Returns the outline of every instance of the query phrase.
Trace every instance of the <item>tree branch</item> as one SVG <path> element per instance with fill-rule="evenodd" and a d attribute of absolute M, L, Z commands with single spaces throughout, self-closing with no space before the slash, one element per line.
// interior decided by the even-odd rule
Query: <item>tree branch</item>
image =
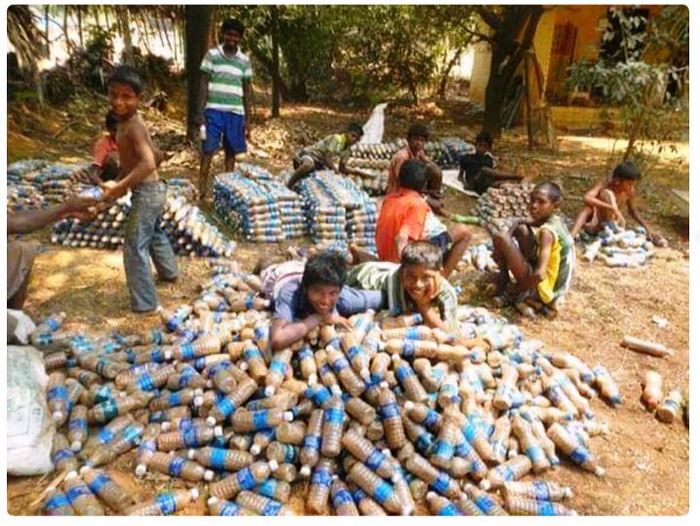
<path fill-rule="evenodd" d="M 502 22 L 501 18 L 492 11 L 491 11 L 484 6 L 480 5 L 475 7 L 477 12 L 485 23 L 495 31 L 497 31 L 500 29 Z"/>

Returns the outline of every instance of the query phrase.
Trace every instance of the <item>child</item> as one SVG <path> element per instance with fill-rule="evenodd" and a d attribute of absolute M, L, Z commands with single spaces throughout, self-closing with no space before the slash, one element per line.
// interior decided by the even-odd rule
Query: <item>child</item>
<path fill-rule="evenodd" d="M 407 136 L 408 145 L 394 155 L 389 166 L 388 172 L 387 195 L 400 190 L 399 179 L 400 169 L 404 162 L 411 159 L 420 161 L 425 165 L 427 173 L 426 199 L 431 208 L 438 213 L 442 211 L 441 200 L 443 196 L 442 187 L 442 170 L 428 158 L 425 152 L 425 146 L 429 138 L 429 131 L 423 124 L 414 124 L 409 128 Z"/>
<path fill-rule="evenodd" d="M 305 178 L 313 171 L 327 169 L 346 174 L 353 174 L 362 177 L 369 175 L 360 169 L 348 167 L 346 163 L 350 155 L 350 148 L 359 141 L 363 134 L 363 129 L 358 123 L 352 122 L 347 127 L 344 133 L 330 135 L 310 146 L 302 148 L 293 158 L 293 164 L 295 171 L 286 185 L 292 190 L 297 183 Z M 336 157 L 339 161 L 336 166 Z"/>
<path fill-rule="evenodd" d="M 77 180 L 87 183 L 99 185 L 106 181 L 113 180 L 117 178 L 119 171 L 119 160 L 116 139 L 118 120 L 115 114 L 110 110 L 106 115 L 105 122 L 105 126 L 107 133 L 103 134 L 95 143 L 93 150 L 93 161 L 89 167 L 79 170 L 74 174 Z"/>
<path fill-rule="evenodd" d="M 512 174 L 509 174 L 495 170 L 496 165 L 496 161 L 493 155 L 490 151 L 493 145 L 493 140 L 490 134 L 486 132 L 482 132 L 477 135 L 475 141 L 476 153 L 464 155 L 460 162 L 460 167 L 459 178 L 463 183 L 465 190 L 476 192 L 478 194 L 483 194 L 490 186 L 498 186 L 504 182 L 513 181 L 520 181 L 524 177 Z"/>
<path fill-rule="evenodd" d="M 262 270 L 263 289 L 272 290 L 272 296 L 274 311 L 270 334 L 271 346 L 273 350 L 280 350 L 304 338 L 308 333 L 321 325 L 332 324 L 351 329 L 351 325 L 345 317 L 371 309 L 378 310 L 382 302 L 382 292 L 358 290 L 345 286 L 346 274 L 346 264 L 341 255 L 334 252 L 320 252 L 310 257 L 305 265 L 301 262 L 288 262 Z M 270 287 L 265 285 L 270 271 L 276 274 L 275 283 Z"/>
<path fill-rule="evenodd" d="M 116 199 L 131 189 L 131 207 L 125 228 L 124 263 L 132 312 L 152 312 L 158 307 L 155 285 L 151 272 L 150 258 L 154 262 L 159 278 L 165 281 L 175 281 L 178 275 L 177 264 L 173 250 L 165 233 L 160 227 L 160 219 L 166 199 L 166 188 L 159 178 L 154 150 L 146 125 L 138 113 L 143 86 L 137 71 L 129 66 L 120 66 L 114 70 L 108 81 L 108 95 L 112 109 L 119 121 L 116 137 L 121 165 L 121 178 L 115 183 L 105 188 L 104 201 Z"/>
<path fill-rule="evenodd" d="M 386 196 L 382 205 L 377 223 L 376 242 L 379 260 L 398 263 L 403 249 L 411 241 L 425 240 L 439 247 L 444 259 L 443 275 L 447 276 L 455 269 L 469 243 L 470 235 L 465 225 L 455 225 L 448 230 L 442 225 L 443 230 L 434 227 L 436 218 L 431 216 L 430 208 L 421 195 L 426 185 L 426 167 L 418 160 L 407 160 L 402 164 L 399 176 L 399 190 Z"/>
<path fill-rule="evenodd" d="M 641 178 L 641 174 L 638 168 L 634 163 L 627 161 L 616 166 L 611 177 L 606 181 L 602 181 L 587 191 L 583 198 L 585 206 L 577 216 L 571 231 L 572 237 L 576 238 L 582 227 L 587 233 L 594 234 L 599 232 L 606 222 L 616 222 L 625 227 L 625 219 L 619 207 L 626 203 L 630 214 L 646 231 L 648 239 L 658 246 L 663 245 L 665 241 L 661 236 L 652 233 L 647 222 L 642 219 L 634 203 L 636 195 L 635 186 Z"/>
<path fill-rule="evenodd" d="M 517 223 L 507 234 L 502 232 L 494 236 L 494 260 L 498 263 L 500 271 L 497 279 L 496 288 L 497 295 L 503 293 L 510 282 L 509 270 L 516 280 L 516 290 L 520 301 L 528 300 L 536 306 L 538 302 L 552 311 L 557 311 L 572 279 L 575 257 L 573 240 L 557 211 L 562 195 L 560 187 L 554 183 L 546 182 L 537 185 L 531 193 L 530 202 L 530 214 L 533 221 Z"/>

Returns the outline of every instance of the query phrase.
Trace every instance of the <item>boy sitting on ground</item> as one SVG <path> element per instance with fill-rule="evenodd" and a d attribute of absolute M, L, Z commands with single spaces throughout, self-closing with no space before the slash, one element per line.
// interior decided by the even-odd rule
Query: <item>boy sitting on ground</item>
<path fill-rule="evenodd" d="M 496 170 L 496 160 L 491 151 L 493 144 L 493 140 L 490 134 L 486 132 L 480 132 L 475 139 L 475 143 L 476 153 L 464 155 L 460 162 L 459 178 L 463 183 L 465 190 L 475 192 L 480 195 L 484 193 L 489 187 L 498 186 L 505 182 L 521 181 L 524 177 Z"/>
<path fill-rule="evenodd" d="M 624 227 L 626 222 L 623 214 L 620 209 L 622 205 L 627 204 L 629 214 L 646 230 L 647 238 L 657 246 L 662 246 L 666 244 L 665 240 L 660 236 L 652 232 L 647 222 L 642 219 L 635 205 L 636 185 L 641 179 L 641 172 L 634 163 L 627 161 L 616 166 L 611 176 L 608 180 L 600 182 L 586 192 L 583 199 L 585 205 L 576 218 L 571 231 L 571 236 L 575 238 L 582 228 L 589 234 L 596 234 L 601 231 L 606 222 L 614 222 Z"/>
<path fill-rule="evenodd" d="M 280 350 L 304 338 L 308 333 L 321 325 L 332 324 L 349 329 L 353 328 L 346 317 L 371 309 L 379 310 L 382 303 L 382 295 L 380 291 L 358 290 L 345 285 L 347 271 L 346 264 L 341 255 L 334 252 L 321 252 L 311 256 L 306 263 L 293 261 L 267 268 L 262 270 L 263 288 L 272 296 L 274 311 L 270 334 L 271 346 L 273 350 Z M 273 284 L 266 285 L 270 271 L 276 276 Z"/>
<path fill-rule="evenodd" d="M 438 165 L 429 159 L 425 151 L 425 146 L 429 138 L 429 132 L 427 127 L 421 124 L 414 124 L 409 128 L 407 136 L 408 145 L 394 154 L 388 169 L 387 195 L 400 190 L 399 173 L 404 162 L 408 160 L 417 160 L 425 165 L 427 176 L 427 183 L 425 193 L 427 202 L 436 213 L 442 213 L 442 200 L 443 196 L 442 181 L 442 172 Z"/>
<path fill-rule="evenodd" d="M 379 215 L 375 237 L 379 260 L 398 263 L 404 247 L 411 241 L 425 240 L 439 248 L 442 254 L 444 265 L 442 271 L 444 276 L 448 276 L 456 267 L 468 245 L 470 238 L 469 230 L 463 225 L 456 225 L 444 230 L 434 226 L 437 218 L 432 217 L 430 208 L 420 193 L 425 189 L 427 175 L 425 166 L 418 160 L 407 160 L 402 164 L 399 176 L 399 190 L 385 197 Z"/>
<path fill-rule="evenodd" d="M 547 313 L 558 311 L 572 280 L 575 258 L 575 252 L 573 240 L 561 218 L 557 213 L 562 196 L 561 188 L 553 182 L 539 183 L 533 190 L 530 199 L 530 213 L 532 220 L 519 222 L 512 227 L 508 233 L 501 232 L 493 237 L 494 251 L 494 258 L 500 269 L 496 283 L 496 295 L 503 294 L 510 283 L 509 271 L 513 276 L 516 282 L 517 303 L 524 302 L 532 307 L 541 308 Z"/>
<path fill-rule="evenodd" d="M 367 173 L 359 169 L 350 167 L 346 163 L 350 156 L 350 148 L 360 140 L 363 134 L 363 128 L 357 123 L 353 122 L 348 125 L 344 133 L 330 135 L 310 146 L 302 148 L 293 158 L 293 165 L 295 170 L 287 184 L 290 189 L 313 172 L 319 170 L 332 170 L 339 173 L 364 177 L 369 177 Z"/>

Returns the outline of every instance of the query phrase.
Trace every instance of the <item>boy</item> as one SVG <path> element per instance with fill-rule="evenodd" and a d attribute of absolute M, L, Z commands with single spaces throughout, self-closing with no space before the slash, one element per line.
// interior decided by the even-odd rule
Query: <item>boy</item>
<path fill-rule="evenodd" d="M 367 177 L 367 173 L 359 169 L 348 167 L 346 163 L 350 155 L 350 148 L 360 140 L 363 134 L 363 129 L 358 123 L 352 122 L 347 127 L 344 133 L 330 135 L 310 146 L 304 147 L 294 155 L 293 164 L 295 170 L 287 184 L 288 188 L 293 189 L 296 184 L 305 178 L 313 171 L 328 169 L 336 172 L 363 177 Z M 336 157 L 339 161 L 336 166 Z"/>
<path fill-rule="evenodd" d="M 117 182 L 105 188 L 103 200 L 108 201 L 118 198 L 131 189 L 131 207 L 125 228 L 124 261 L 127 285 L 130 295 L 131 310 L 135 312 L 153 312 L 158 307 L 155 286 L 151 271 L 150 258 L 154 262 L 159 278 L 165 281 L 175 281 L 178 275 L 177 264 L 173 250 L 165 233 L 160 227 L 160 219 L 166 199 L 166 187 L 159 179 L 153 146 L 146 125 L 138 113 L 143 87 L 137 71 L 129 66 L 120 66 L 114 70 L 108 81 L 108 96 L 112 109 L 119 121 L 116 138 L 121 165 L 120 178 Z"/>
<path fill-rule="evenodd" d="M 280 350 L 304 338 L 308 333 L 321 325 L 332 324 L 351 329 L 351 325 L 345 317 L 371 309 L 378 310 L 382 302 L 382 294 L 378 291 L 362 291 L 345 286 L 346 274 L 346 263 L 340 254 L 333 252 L 320 252 L 310 257 L 305 265 L 301 262 L 283 262 L 276 270 L 266 269 L 262 272 L 263 288 L 269 290 L 265 285 L 267 272 L 276 272 L 277 276 L 272 288 L 272 296 L 274 311 L 270 334 L 271 346 L 273 350 Z"/>
<path fill-rule="evenodd" d="M 530 199 L 530 214 L 533 221 L 520 223 L 513 226 L 508 233 L 501 232 L 494 236 L 494 260 L 498 263 L 500 271 L 496 283 L 496 295 L 502 294 L 510 283 L 509 270 L 516 281 L 516 291 L 520 300 L 539 306 L 544 305 L 549 310 L 556 312 L 560 308 L 562 300 L 570 285 L 574 269 L 575 257 L 573 240 L 557 211 L 562 195 L 560 187 L 552 182 L 539 183 L 533 190 Z"/>
<path fill-rule="evenodd" d="M 480 132 L 475 139 L 475 143 L 476 153 L 463 156 L 460 162 L 459 178 L 463 183 L 465 190 L 475 192 L 480 195 L 484 193 L 490 186 L 498 186 L 504 182 L 513 181 L 519 181 L 524 178 L 518 175 L 510 174 L 495 170 L 496 165 L 496 161 L 493 155 L 490 151 L 493 145 L 493 140 L 490 134 L 486 132 Z"/>
<path fill-rule="evenodd" d="M 627 161 L 616 166 L 610 179 L 600 182 L 586 192 L 583 199 L 585 206 L 577 216 L 571 231 L 571 236 L 575 239 L 582 227 L 587 233 L 594 234 L 599 232 L 606 222 L 618 222 L 621 226 L 625 227 L 625 219 L 619 207 L 626 203 L 630 214 L 646 231 L 648 239 L 658 246 L 663 245 L 665 241 L 662 237 L 653 233 L 647 222 L 642 219 L 634 203 L 636 195 L 635 186 L 641 178 L 641 173 L 634 163 Z"/>
<path fill-rule="evenodd" d="M 245 30 L 244 25 L 236 19 L 227 19 L 222 24 L 220 34 L 222 45 L 209 50 L 203 59 L 200 68 L 202 75 L 199 92 L 200 96 L 197 124 L 206 123 L 206 136 L 203 140 L 200 167 L 200 199 L 206 201 L 210 189 L 209 172 L 214 153 L 222 145 L 222 135 L 225 155 L 225 168 L 228 173 L 234 170 L 236 154 L 247 152 L 246 138 L 250 138 L 251 127 L 250 123 L 252 94 L 251 88 L 252 70 L 251 63 L 247 55 L 241 52 L 239 45 Z"/>
<path fill-rule="evenodd" d="M 436 218 L 432 218 L 430 208 L 421 195 L 426 185 L 427 174 L 425 166 L 418 160 L 407 160 L 402 164 L 399 176 L 399 190 L 385 197 L 379 215 L 375 237 L 379 260 L 399 263 L 403 248 L 411 241 L 425 240 L 439 247 L 444 259 L 443 275 L 448 276 L 456 267 L 468 245 L 470 238 L 469 230 L 463 225 L 455 225 L 448 230 L 440 223 L 442 229 L 434 228 Z"/>
<path fill-rule="evenodd" d="M 407 136 L 408 145 L 404 148 L 398 151 L 393 157 L 389 166 L 388 173 L 387 194 L 395 192 L 400 189 L 399 180 L 399 175 L 401 167 L 405 161 L 413 159 L 421 162 L 425 165 L 427 173 L 427 187 L 425 193 L 427 196 L 427 202 L 438 214 L 441 210 L 441 200 L 443 196 L 442 185 L 442 171 L 437 165 L 428 158 L 425 152 L 425 146 L 429 138 L 429 131 L 423 124 L 414 124 L 409 128 Z"/>
<path fill-rule="evenodd" d="M 106 115 L 105 122 L 105 126 L 107 133 L 103 134 L 95 143 L 93 150 L 93 161 L 90 166 L 77 172 L 76 175 L 78 179 L 88 183 L 99 185 L 106 181 L 113 180 L 117 178 L 119 171 L 119 162 L 118 149 L 116 141 L 116 137 L 118 122 L 117 116 L 110 110 Z"/>

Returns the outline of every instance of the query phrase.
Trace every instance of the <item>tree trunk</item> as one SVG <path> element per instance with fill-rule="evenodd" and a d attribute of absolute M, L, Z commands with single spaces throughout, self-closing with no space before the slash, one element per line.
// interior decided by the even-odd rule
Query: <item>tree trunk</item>
<path fill-rule="evenodd" d="M 447 85 L 449 81 L 449 77 L 452 70 L 457 63 L 464 49 L 460 48 L 456 49 L 454 54 L 448 63 L 445 70 L 443 71 L 440 79 L 438 88 L 436 92 L 436 95 L 439 100 L 444 100 L 446 96 L 446 91 Z"/>
<path fill-rule="evenodd" d="M 117 6 L 116 11 L 117 21 L 124 44 L 124 50 L 122 54 L 124 63 L 132 66 L 134 65 L 133 46 L 131 39 L 130 22 L 129 13 L 126 6 Z"/>
<path fill-rule="evenodd" d="M 190 141 L 196 141 L 198 134 L 197 126 L 195 121 L 199 110 L 199 90 L 201 79 L 200 65 L 203 57 L 209 48 L 214 9 L 213 5 L 185 5 L 185 66 L 187 74 L 188 103 L 187 122 L 187 136 Z"/>
<path fill-rule="evenodd" d="M 280 82 L 279 59 L 279 14 L 277 5 L 270 5 L 271 21 L 272 58 L 272 95 L 271 114 L 272 118 L 277 118 L 280 114 Z"/>
<path fill-rule="evenodd" d="M 82 15 L 82 6 L 78 6 L 76 7 L 77 11 L 77 16 L 78 30 L 80 47 L 83 48 L 84 46 L 83 32 Z"/>
<path fill-rule="evenodd" d="M 483 129 L 488 132 L 495 138 L 500 137 L 502 128 L 502 113 L 506 95 L 511 87 L 517 70 L 521 63 L 524 50 L 529 49 L 532 44 L 539 20 L 544 12 L 544 7 L 537 5 L 517 5 L 513 6 L 505 6 L 503 12 L 491 38 L 491 70 L 489 80 L 486 87 Z"/>

